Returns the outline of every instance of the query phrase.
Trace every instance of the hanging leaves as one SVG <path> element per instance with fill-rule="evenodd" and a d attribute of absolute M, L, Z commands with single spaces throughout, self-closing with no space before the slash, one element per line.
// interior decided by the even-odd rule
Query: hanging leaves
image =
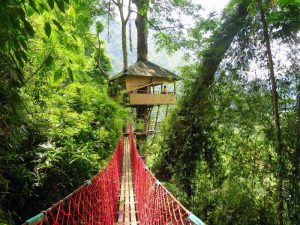
<path fill-rule="evenodd" d="M 54 0 L 47 0 L 47 2 L 50 8 L 53 9 L 54 7 Z"/>
<path fill-rule="evenodd" d="M 27 20 L 23 20 L 24 26 L 26 32 L 29 36 L 33 37 L 35 32 L 34 31 L 32 26 Z"/>
<path fill-rule="evenodd" d="M 64 1 L 62 0 L 55 0 L 56 3 L 58 7 L 61 12 L 65 13 L 65 8 Z"/>
<path fill-rule="evenodd" d="M 26 54 L 23 50 L 20 49 L 19 51 L 21 56 L 22 57 L 24 61 L 28 61 L 28 58 Z"/>
<path fill-rule="evenodd" d="M 48 12 L 49 10 L 46 4 L 42 3 L 39 3 L 40 11 L 40 13 L 43 13 L 44 11 Z"/>
<path fill-rule="evenodd" d="M 20 52 L 19 50 L 15 50 L 14 53 L 14 55 L 18 62 L 20 67 L 24 67 L 24 63 Z"/>
<path fill-rule="evenodd" d="M 52 56 L 50 55 L 49 55 L 44 62 L 46 64 L 44 65 L 48 67 L 51 66 L 54 60 Z"/>
<path fill-rule="evenodd" d="M 72 82 L 74 81 L 73 73 L 70 67 L 67 68 L 68 74 Z"/>
<path fill-rule="evenodd" d="M 51 34 L 51 26 L 49 22 L 46 22 L 44 25 L 44 29 L 45 33 L 47 36 L 49 38 Z"/>
<path fill-rule="evenodd" d="M 34 11 L 38 13 L 40 13 L 38 9 L 37 8 L 35 1 L 31 0 L 29 0 L 29 4 Z"/>
<path fill-rule="evenodd" d="M 21 39 L 20 42 L 20 43 L 23 48 L 23 49 L 28 50 L 28 47 L 25 41 Z"/>
<path fill-rule="evenodd" d="M 98 34 L 102 32 L 104 28 L 103 24 L 99 21 L 97 21 L 96 24 L 96 31 Z"/>
<path fill-rule="evenodd" d="M 61 67 L 57 69 L 54 74 L 54 81 L 58 81 L 62 76 L 62 68 Z"/>
<path fill-rule="evenodd" d="M 63 27 L 61 25 L 57 20 L 54 19 L 52 20 L 55 25 L 60 31 L 64 31 Z"/>

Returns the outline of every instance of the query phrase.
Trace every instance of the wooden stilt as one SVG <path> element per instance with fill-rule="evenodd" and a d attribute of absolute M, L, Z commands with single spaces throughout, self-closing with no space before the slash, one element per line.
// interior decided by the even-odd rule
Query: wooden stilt
<path fill-rule="evenodd" d="M 148 114 L 147 121 L 148 119 L 147 124 L 148 124 L 147 127 L 147 131 L 149 132 L 151 124 L 151 115 L 153 107 L 150 106 L 148 112 Z"/>
<path fill-rule="evenodd" d="M 151 143 L 152 146 L 153 144 L 156 136 L 157 130 L 157 126 L 159 113 L 160 107 L 160 105 L 158 105 L 158 106 L 155 122 L 154 133 Z"/>
<path fill-rule="evenodd" d="M 156 115 L 155 124 L 154 131 L 156 134 L 158 120 L 160 108 L 160 105 L 158 105 L 157 113 Z"/>

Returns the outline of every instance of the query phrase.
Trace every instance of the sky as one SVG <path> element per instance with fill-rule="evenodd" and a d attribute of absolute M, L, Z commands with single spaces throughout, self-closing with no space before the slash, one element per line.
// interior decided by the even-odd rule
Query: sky
<path fill-rule="evenodd" d="M 213 11 L 221 12 L 224 7 L 229 3 L 229 0 L 195 0 L 192 2 L 201 4 L 205 10 L 206 13 Z"/>
<path fill-rule="evenodd" d="M 195 3 L 201 4 L 204 9 L 204 14 L 207 14 L 213 11 L 221 12 L 224 7 L 231 1 L 229 0 L 193 0 L 194 4 Z M 124 7 L 125 13 L 126 15 L 127 9 L 128 0 L 125 0 L 124 3 Z M 118 17 L 116 17 L 116 21 L 120 22 L 120 18 Z M 118 13 L 118 12 L 119 11 L 115 12 Z"/>

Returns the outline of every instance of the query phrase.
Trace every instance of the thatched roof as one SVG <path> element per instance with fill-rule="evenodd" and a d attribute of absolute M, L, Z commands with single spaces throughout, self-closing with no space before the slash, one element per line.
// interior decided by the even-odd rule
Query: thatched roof
<path fill-rule="evenodd" d="M 120 72 L 110 79 L 111 81 L 126 75 L 137 76 L 156 77 L 160 77 L 168 79 L 177 80 L 180 78 L 175 74 L 172 72 L 153 63 L 149 61 L 146 62 L 142 61 L 137 61 L 136 63 L 128 67 L 129 68 L 125 71 L 122 71 Z"/>

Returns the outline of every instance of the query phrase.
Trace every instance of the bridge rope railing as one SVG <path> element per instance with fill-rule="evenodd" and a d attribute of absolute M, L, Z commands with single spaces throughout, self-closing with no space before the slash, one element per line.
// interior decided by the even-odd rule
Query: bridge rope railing
<path fill-rule="evenodd" d="M 159 182 L 147 167 L 139 155 L 134 142 L 134 138 L 131 125 L 130 127 L 130 145 L 132 161 L 133 172 L 134 178 L 134 186 L 136 198 L 139 224 L 144 225 L 158 225 L 162 224 L 175 225 L 190 225 L 194 224 L 199 225 L 205 225 L 202 221 L 192 213 L 185 208 L 169 191 Z"/>
<path fill-rule="evenodd" d="M 122 165 L 123 139 L 119 139 L 116 149 L 111 159 L 103 170 L 102 170 L 92 179 L 80 187 L 63 199 L 46 210 L 26 221 L 24 224 L 37 225 L 47 225 L 45 224 L 62 225 L 81 224 L 90 225 L 94 224 L 101 225 L 113 225 L 115 220 L 118 206 L 118 200 Z"/>
<path fill-rule="evenodd" d="M 82 224 L 89 225 L 113 225 L 116 218 L 119 200 L 120 181 L 122 174 L 122 161 L 124 145 L 123 139 L 119 139 L 116 149 L 111 159 L 103 170 L 100 171 L 96 176 L 63 199 L 58 202 L 46 210 L 28 220 L 23 224 L 32 225 L 47 225 L 45 224 L 60 225 Z M 140 225 L 189 225 L 193 224 L 200 225 L 205 225 L 202 221 L 182 205 L 155 177 L 145 165 L 136 148 L 133 135 L 132 129 L 130 126 L 130 145 L 132 164 L 134 179 L 134 185 L 136 200 L 137 217 Z"/>

